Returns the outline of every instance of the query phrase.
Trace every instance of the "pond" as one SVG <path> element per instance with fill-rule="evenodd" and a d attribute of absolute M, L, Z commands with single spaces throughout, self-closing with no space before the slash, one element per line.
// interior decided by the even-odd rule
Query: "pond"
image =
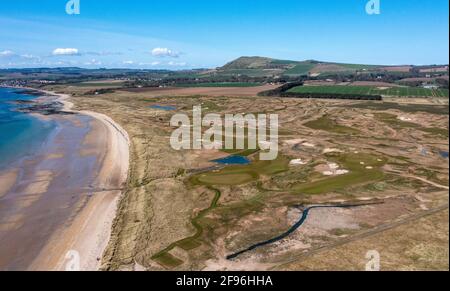
<path fill-rule="evenodd" d="M 151 105 L 153 106 L 150 106 L 150 108 L 155 109 L 166 111 L 173 111 L 177 109 L 176 107 L 172 106 L 155 105 Z"/>
<path fill-rule="evenodd" d="M 251 162 L 247 157 L 235 155 L 234 155 L 224 158 L 211 161 L 213 162 L 224 165 L 249 165 Z"/>

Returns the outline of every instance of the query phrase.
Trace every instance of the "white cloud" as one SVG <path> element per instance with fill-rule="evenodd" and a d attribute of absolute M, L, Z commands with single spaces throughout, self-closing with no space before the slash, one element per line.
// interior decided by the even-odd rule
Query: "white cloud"
<path fill-rule="evenodd" d="M 132 61 L 123 61 L 123 64 L 128 65 L 132 65 L 136 62 Z"/>
<path fill-rule="evenodd" d="M 8 57 L 13 56 L 16 54 L 12 51 L 8 50 L 3 50 L 5 51 L 0 51 L 0 57 Z"/>
<path fill-rule="evenodd" d="M 78 55 L 79 55 L 79 53 L 78 49 L 74 48 L 57 48 L 51 53 L 56 56 L 63 55 L 71 56 Z"/>
<path fill-rule="evenodd" d="M 151 53 L 152 53 L 153 56 L 160 57 L 170 57 L 177 58 L 179 57 L 179 53 L 167 48 L 154 48 Z"/>

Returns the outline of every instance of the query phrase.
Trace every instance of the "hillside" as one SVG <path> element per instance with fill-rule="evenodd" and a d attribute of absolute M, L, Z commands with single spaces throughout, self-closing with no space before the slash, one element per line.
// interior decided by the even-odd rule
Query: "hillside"
<path fill-rule="evenodd" d="M 318 76 L 334 75 L 339 74 L 349 74 L 371 72 L 407 73 L 414 70 L 421 71 L 425 69 L 431 72 L 438 70 L 436 69 L 448 70 L 448 66 L 438 66 L 418 67 L 410 65 L 394 66 L 387 66 L 373 65 L 324 62 L 313 60 L 300 61 L 286 60 L 280 60 L 269 58 L 252 56 L 254 57 L 241 57 L 224 65 L 216 70 L 214 74 L 225 75 L 246 75 L 250 77 L 273 76 L 297 76 L 308 75 L 313 77 Z"/>

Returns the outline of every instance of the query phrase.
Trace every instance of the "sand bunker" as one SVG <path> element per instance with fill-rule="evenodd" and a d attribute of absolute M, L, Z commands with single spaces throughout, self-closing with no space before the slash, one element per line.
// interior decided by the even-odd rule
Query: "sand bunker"
<path fill-rule="evenodd" d="M 302 144 L 303 146 L 311 148 L 315 148 L 317 146 L 311 143 L 306 142 Z"/>
<path fill-rule="evenodd" d="M 398 118 L 400 121 L 404 121 L 408 122 L 413 121 L 413 119 L 403 116 L 399 116 Z"/>
<path fill-rule="evenodd" d="M 334 163 L 329 163 L 326 165 L 320 165 L 316 167 L 316 171 L 321 172 L 323 175 L 328 176 L 335 176 L 344 175 L 349 173 L 349 171 L 344 169 L 340 169 L 340 167 L 338 164 Z"/>
<path fill-rule="evenodd" d="M 291 166 L 296 166 L 308 164 L 306 162 L 301 159 L 293 159 L 295 160 L 290 160 L 292 161 L 288 164 Z"/>
<path fill-rule="evenodd" d="M 332 148 L 327 148 L 323 150 L 323 154 L 332 153 L 343 153 L 343 151 L 338 149 Z"/>

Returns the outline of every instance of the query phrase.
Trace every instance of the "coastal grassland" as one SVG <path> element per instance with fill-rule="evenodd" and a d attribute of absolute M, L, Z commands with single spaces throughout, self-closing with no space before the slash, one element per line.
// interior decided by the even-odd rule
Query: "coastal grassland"
<path fill-rule="evenodd" d="M 189 178 L 189 184 L 195 187 L 207 186 L 207 188 L 215 193 L 214 198 L 209 207 L 202 210 L 190 221 L 196 230 L 194 235 L 182 239 L 173 243 L 153 256 L 152 259 L 166 268 L 172 269 L 179 266 L 184 262 L 170 254 L 176 247 L 188 252 L 200 247 L 208 241 L 207 237 L 211 235 L 211 224 L 215 223 L 205 218 L 217 208 L 223 209 L 215 212 L 220 218 L 226 220 L 224 212 L 228 213 L 237 211 L 242 215 L 249 212 L 255 211 L 265 204 L 260 199 L 262 195 L 257 195 L 248 200 L 232 204 L 225 207 L 226 211 L 219 204 L 222 194 L 221 190 L 215 187 L 226 186 L 235 186 L 252 182 L 258 180 L 261 175 L 268 176 L 283 172 L 287 170 L 287 160 L 283 158 L 279 158 L 275 161 L 256 161 L 250 165 L 234 166 L 227 166 L 220 170 L 216 170 L 205 173 L 200 173 Z"/>
<path fill-rule="evenodd" d="M 324 116 L 320 118 L 306 123 L 305 122 L 304 126 L 317 130 L 322 130 L 334 133 L 343 134 L 358 134 L 359 130 L 349 127 L 337 124 L 336 122 L 332 120 L 330 116 Z"/>
<path fill-rule="evenodd" d="M 340 86 L 335 85 L 331 86 L 303 86 L 295 87 L 287 92 L 300 93 L 312 93 L 335 94 L 348 94 L 371 95 L 393 96 L 396 97 L 433 97 L 448 98 L 449 94 L 448 89 L 430 89 L 410 87 L 403 87 L 381 88 L 370 86 Z"/>
<path fill-rule="evenodd" d="M 180 240 L 171 244 L 166 248 L 153 256 L 152 259 L 167 268 L 174 268 L 182 264 L 184 262 L 178 259 L 169 253 L 175 248 L 178 247 L 185 251 L 189 251 L 199 247 L 203 244 L 199 240 L 204 232 L 204 226 L 202 226 L 202 219 L 211 211 L 216 208 L 219 200 L 221 196 L 221 191 L 211 187 L 208 188 L 213 191 L 215 194 L 210 206 L 208 208 L 201 210 L 192 220 L 191 218 L 191 222 L 195 229 L 195 234 L 189 237 Z"/>
<path fill-rule="evenodd" d="M 299 205 L 328 203 L 336 199 L 347 200 L 356 197 L 376 198 L 382 196 L 414 195 L 424 189 L 432 189 L 425 182 L 385 172 L 385 167 L 396 161 L 402 173 L 419 164 L 424 171 L 418 172 L 421 177 L 443 182 L 441 174 L 449 172 L 447 167 L 431 173 L 433 165 L 446 163 L 445 159 L 431 155 L 417 158 L 415 152 L 404 151 L 419 143 L 426 145 L 438 144 L 445 151 L 442 141 L 434 137 L 426 139 L 422 135 L 412 136 L 410 132 L 393 128 L 386 138 L 386 123 L 374 117 L 377 110 L 357 107 L 368 102 L 312 100 L 212 95 L 168 96 L 164 92 L 119 90 L 98 95 L 90 95 L 86 87 L 58 87 L 58 91 L 76 95 L 73 99 L 77 109 L 97 111 L 108 115 L 126 129 L 131 139 L 131 167 L 127 186 L 119 205 L 110 243 L 103 258 L 103 270 L 131 270 L 141 268 L 148 270 L 203 270 L 210 260 L 222 260 L 229 252 L 282 233 L 292 225 L 293 220 L 288 218 L 288 214 Z M 258 150 L 206 151 L 175 151 L 170 148 L 169 137 L 173 130 L 168 124 L 174 113 L 192 114 L 192 106 L 201 104 L 211 113 L 277 112 L 280 122 L 280 155 L 276 161 L 258 161 Z M 220 166 L 210 161 L 233 154 L 246 156 L 253 162 L 248 165 Z M 334 162 L 350 172 L 346 175 L 329 177 L 316 170 L 316 166 Z M 421 111 L 410 114 L 424 114 L 439 128 L 446 116 Z M 262 259 L 269 262 L 278 258 L 275 253 L 263 251 L 250 258 L 256 262 Z M 245 262 L 237 261 L 235 265 L 214 265 L 213 270 L 225 267 L 240 269 L 246 267 Z M 175 111 L 165 111 L 149 107 L 153 104 L 175 106 Z M 301 157 L 308 164 L 289 166 L 290 161 Z M 280 248 L 289 249 L 304 241 L 296 237 L 293 245 L 280 244 Z M 379 220 L 389 220 L 384 213 L 371 210 Z M 397 214 L 405 207 L 389 207 L 389 213 Z M 330 243 L 330 237 L 316 238 L 324 246 Z M 326 154 L 324 150 L 334 148 L 343 151 Z M 303 146 L 303 142 L 314 143 L 314 147 Z M 414 111 L 414 106 L 405 106 L 406 110 Z M 370 137 L 362 133 L 370 129 Z M 434 106 L 438 113 L 445 110 Z M 392 103 L 392 108 L 404 106 Z M 311 119 L 310 127 L 303 125 Z M 358 124 L 357 129 L 348 124 Z M 420 130 L 412 127 L 413 133 Z M 332 229 L 334 234 L 342 232 Z"/>
<path fill-rule="evenodd" d="M 358 102 L 344 105 L 342 105 L 348 108 L 365 109 L 377 111 L 396 110 L 407 113 L 417 113 L 422 112 L 431 114 L 442 115 L 449 115 L 449 105 L 441 105 L 419 104 L 402 104 L 391 102 Z"/>
<path fill-rule="evenodd" d="M 337 163 L 344 169 L 349 170 L 348 174 L 341 175 L 328 178 L 324 178 L 322 177 L 317 180 L 305 183 L 300 183 L 293 186 L 292 190 L 298 193 L 314 195 L 318 194 L 322 194 L 344 189 L 348 187 L 381 180 L 384 176 L 381 167 L 386 164 L 386 159 L 375 156 L 375 155 L 364 153 L 338 154 L 335 153 L 326 155 L 329 160 Z"/>
<path fill-rule="evenodd" d="M 398 129 L 407 128 L 412 129 L 416 129 L 429 134 L 446 138 L 449 136 L 448 128 L 426 127 L 414 122 L 400 120 L 397 115 L 388 113 L 383 113 L 375 113 L 375 118 L 383 122 L 388 124 L 392 127 Z"/>
<path fill-rule="evenodd" d="M 373 234 L 359 240 L 351 241 L 342 245 L 331 248 L 326 248 L 309 256 L 305 257 L 277 267 L 276 270 L 284 270 L 288 271 L 299 270 L 310 270 L 323 271 L 327 270 L 342 271 L 364 271 L 367 263 L 366 255 L 368 250 L 377 250 L 381 255 L 381 271 L 449 271 L 449 252 L 448 248 L 449 240 L 449 223 L 448 225 L 449 214 L 448 207 L 447 209 L 423 218 L 406 223 L 383 232 Z"/>

